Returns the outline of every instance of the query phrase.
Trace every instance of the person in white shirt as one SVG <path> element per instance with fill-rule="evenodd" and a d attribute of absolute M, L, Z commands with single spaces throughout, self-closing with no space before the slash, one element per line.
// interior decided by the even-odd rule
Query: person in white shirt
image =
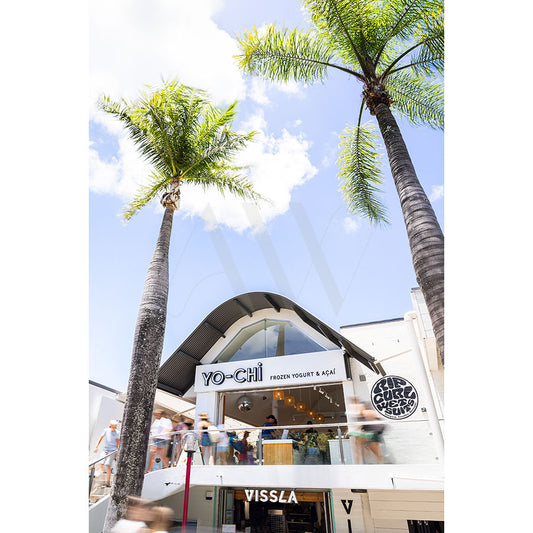
<path fill-rule="evenodd" d="M 172 432 L 173 428 L 171 420 L 163 416 L 163 410 L 156 410 L 154 413 L 155 419 L 151 426 L 150 435 L 153 439 L 153 443 L 150 447 L 150 453 L 149 466 L 146 472 L 147 473 L 151 472 L 157 455 L 160 457 L 163 464 L 163 468 L 167 468 L 169 464 L 169 460 L 167 456 L 167 450 L 171 437 L 170 433 Z"/>
<path fill-rule="evenodd" d="M 135 496 L 128 496 L 127 500 L 128 502 L 125 517 L 117 521 L 111 530 L 111 533 L 151 533 L 151 529 L 146 525 L 153 521 L 152 510 L 148 501 Z"/>
<path fill-rule="evenodd" d="M 97 443 L 93 453 L 96 453 L 101 442 L 104 440 L 104 453 L 107 455 L 118 450 L 119 440 L 119 434 L 117 431 L 118 422 L 115 420 L 111 420 L 108 428 L 105 429 Z M 116 453 L 113 455 L 109 455 L 102 464 L 107 470 L 106 487 L 110 487 L 111 483 L 112 463 L 116 457 Z"/>

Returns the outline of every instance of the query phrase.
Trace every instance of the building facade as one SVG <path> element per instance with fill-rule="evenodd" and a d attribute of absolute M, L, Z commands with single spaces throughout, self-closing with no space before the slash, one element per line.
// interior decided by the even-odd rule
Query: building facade
<path fill-rule="evenodd" d="M 188 519 L 197 531 L 223 531 L 299 533 L 443 532 L 443 372 L 423 300 L 418 290 L 412 290 L 413 310 L 402 318 L 344 326 L 338 332 L 288 298 L 272 293 L 254 292 L 235 297 L 214 309 L 160 368 L 158 388 L 195 405 L 195 428 L 204 414 L 209 420 L 213 445 L 195 453 L 191 471 Z M 183 456 L 176 466 L 145 475 L 143 496 L 174 509 L 177 526 L 183 513 L 185 469 Z M 231 437 L 228 451 L 220 438 L 220 431 Z M 369 412 L 365 420 L 355 416 Z"/>

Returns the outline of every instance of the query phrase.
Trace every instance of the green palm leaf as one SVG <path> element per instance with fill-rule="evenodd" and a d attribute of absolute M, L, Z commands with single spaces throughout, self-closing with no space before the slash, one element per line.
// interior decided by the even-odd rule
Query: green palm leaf
<path fill-rule="evenodd" d="M 371 223 L 388 223 L 385 209 L 377 197 L 379 190 L 378 186 L 382 183 L 383 179 L 377 141 L 379 138 L 373 125 L 369 124 L 360 126 L 347 126 L 341 136 L 340 146 L 341 150 L 339 158 L 341 187 L 350 212 L 355 212 L 367 218 Z"/>
<path fill-rule="evenodd" d="M 304 32 L 296 30 L 290 31 L 284 27 L 277 29 L 273 24 L 266 28 L 264 33 L 260 34 L 255 28 L 253 32 L 245 32 L 244 36 L 238 38 L 243 54 L 237 57 L 241 68 L 249 74 L 259 75 L 267 79 L 284 82 L 292 80 L 307 82 L 323 81 L 327 76 L 327 67 L 333 67 L 353 74 L 355 73 L 333 62 L 334 54 L 326 40 L 321 37 L 319 33 L 311 31 Z"/>
<path fill-rule="evenodd" d="M 205 92 L 180 84 L 176 80 L 172 80 L 156 90 L 142 94 L 140 98 L 132 102 L 123 101 L 115 102 L 105 95 L 98 100 L 100 109 L 113 115 L 122 122 L 129 137 L 137 147 L 139 152 L 152 166 L 153 170 L 146 184 L 139 189 L 123 214 L 127 220 L 159 195 L 179 187 L 181 180 L 207 187 L 213 186 L 222 192 L 227 191 L 240 197 L 255 200 L 262 198 L 253 191 L 252 184 L 240 174 L 242 168 L 232 165 L 232 158 L 254 138 L 254 133 L 238 133 L 231 129 L 237 106 L 236 101 L 223 110 L 211 104 Z"/>
<path fill-rule="evenodd" d="M 427 125 L 434 129 L 444 129 L 444 120 L 443 89 L 440 83 L 430 83 L 425 76 L 420 76 L 413 72 L 406 71 L 402 71 L 389 76 L 386 80 L 385 85 L 392 98 L 392 102 L 391 107 L 396 110 L 410 122 L 415 125 Z"/>

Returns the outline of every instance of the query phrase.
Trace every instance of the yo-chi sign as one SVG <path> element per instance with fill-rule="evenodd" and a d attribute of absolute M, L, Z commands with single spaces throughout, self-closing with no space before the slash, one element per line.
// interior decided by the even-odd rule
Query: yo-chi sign
<path fill-rule="evenodd" d="M 270 501 L 270 502 L 287 503 L 298 503 L 295 492 L 294 490 L 290 491 L 278 490 L 271 490 L 245 489 L 245 493 L 247 501 L 265 502 Z"/>
<path fill-rule="evenodd" d="M 220 370 L 214 371 L 202 372 L 203 384 L 208 387 L 210 384 L 217 385 L 222 385 L 226 379 L 232 379 L 235 383 L 242 384 L 247 382 L 250 383 L 254 382 L 255 383 L 263 381 L 262 374 L 262 363 L 258 363 L 256 367 L 239 368 L 232 373 L 227 374 Z"/>
<path fill-rule="evenodd" d="M 219 391 L 236 389 L 241 390 L 263 387 L 274 388 L 278 387 L 343 381 L 347 378 L 342 349 L 305 354 L 258 359 L 197 366 L 194 388 L 195 392 Z"/>

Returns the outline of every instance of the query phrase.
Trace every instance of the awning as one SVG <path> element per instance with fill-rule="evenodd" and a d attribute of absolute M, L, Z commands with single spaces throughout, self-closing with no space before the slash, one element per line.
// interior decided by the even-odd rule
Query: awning
<path fill-rule="evenodd" d="M 177 395 L 182 396 L 194 383 L 196 367 L 204 356 L 221 337 L 225 337 L 226 331 L 236 322 L 247 315 L 251 317 L 258 311 L 265 309 L 272 309 L 278 312 L 282 309 L 293 310 L 301 320 L 342 349 L 347 355 L 356 359 L 374 372 L 384 375 L 384 371 L 374 358 L 339 333 L 291 300 L 278 294 L 267 292 L 250 292 L 231 298 L 212 311 L 177 349 L 160 368 L 158 378 L 158 388 Z"/>

